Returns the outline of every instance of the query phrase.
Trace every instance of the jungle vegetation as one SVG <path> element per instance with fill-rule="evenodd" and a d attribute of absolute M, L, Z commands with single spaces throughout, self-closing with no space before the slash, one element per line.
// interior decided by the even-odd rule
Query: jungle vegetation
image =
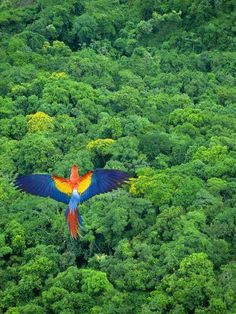
<path fill-rule="evenodd" d="M 90 314 L 168 313 L 175 314 L 236 314 L 236 75 L 236 13 L 234 0 L 66 0 L 0 0 L 0 236 L 0 313 L 15 314 Z M 18 174 L 51 173 L 67 177 L 72 163 L 77 163 L 82 174 L 93 168 L 113 168 L 129 172 L 133 178 L 127 186 L 111 193 L 97 196 L 80 207 L 86 227 L 83 237 L 76 241 L 70 239 L 64 215 L 65 204 L 21 193 L 14 188 L 13 181 Z"/>

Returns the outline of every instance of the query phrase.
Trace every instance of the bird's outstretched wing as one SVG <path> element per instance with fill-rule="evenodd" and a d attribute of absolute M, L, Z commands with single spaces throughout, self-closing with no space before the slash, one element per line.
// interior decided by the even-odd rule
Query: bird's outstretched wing
<path fill-rule="evenodd" d="M 53 176 L 45 174 L 34 174 L 30 175 L 19 176 L 16 180 L 15 184 L 20 190 L 36 195 L 44 197 L 49 197 L 54 199 L 54 200 L 68 204 L 70 199 L 70 196 L 72 192 L 72 189 L 67 179 L 61 178 L 62 177 Z"/>
<path fill-rule="evenodd" d="M 125 172 L 119 170 L 101 169 L 97 169 L 93 171 L 90 171 L 83 176 L 81 178 L 80 183 L 78 187 L 78 191 L 80 195 L 80 201 L 81 203 L 87 200 L 95 195 L 108 192 L 114 189 L 116 189 L 124 183 L 128 181 L 129 177 L 129 175 Z"/>

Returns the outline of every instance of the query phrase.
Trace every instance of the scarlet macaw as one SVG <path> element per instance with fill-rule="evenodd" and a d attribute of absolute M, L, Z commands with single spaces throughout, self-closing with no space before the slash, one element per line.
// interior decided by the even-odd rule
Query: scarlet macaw
<path fill-rule="evenodd" d="M 128 180 L 129 176 L 126 172 L 108 169 L 97 169 L 93 171 L 89 171 L 80 178 L 77 165 L 73 165 L 71 169 L 70 179 L 63 178 L 54 175 L 42 174 L 35 174 L 20 176 L 16 179 L 15 184 L 20 190 L 43 197 L 49 197 L 61 202 L 68 204 L 68 207 L 66 211 L 66 217 L 71 235 L 76 240 L 79 233 L 79 229 L 82 224 L 82 218 L 78 209 L 78 204 L 82 203 L 95 195 L 108 192 L 119 187 L 120 185 Z"/>

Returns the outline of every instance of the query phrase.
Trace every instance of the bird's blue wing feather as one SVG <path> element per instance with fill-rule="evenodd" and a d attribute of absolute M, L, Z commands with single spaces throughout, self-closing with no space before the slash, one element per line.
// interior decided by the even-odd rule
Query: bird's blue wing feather
<path fill-rule="evenodd" d="M 95 171 L 91 172 L 91 182 L 87 189 L 82 193 L 81 192 L 81 197 L 80 201 L 81 203 L 87 200 L 95 195 L 108 192 L 119 187 L 129 179 L 129 175 L 125 172 L 119 170 L 105 169 L 96 169 Z M 88 175 L 84 175 L 84 176 L 87 180 Z M 83 176 L 81 181 L 82 182 L 83 180 Z"/>
<path fill-rule="evenodd" d="M 45 174 L 35 174 L 33 175 L 28 175 L 20 176 L 16 179 L 15 184 L 19 189 L 25 192 L 43 197 L 49 197 L 54 199 L 54 200 L 68 204 L 70 199 L 69 195 L 60 191 L 56 186 L 55 181 L 52 176 Z"/>

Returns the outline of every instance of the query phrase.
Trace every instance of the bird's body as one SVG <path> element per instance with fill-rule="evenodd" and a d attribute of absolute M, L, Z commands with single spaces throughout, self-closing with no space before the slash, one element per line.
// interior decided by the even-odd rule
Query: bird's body
<path fill-rule="evenodd" d="M 119 187 L 123 183 L 127 181 L 129 177 L 127 173 L 118 170 L 102 169 L 97 169 L 93 171 L 90 171 L 81 177 L 79 176 L 78 167 L 74 164 L 71 169 L 70 178 L 68 179 L 63 178 L 46 174 L 40 174 L 20 176 L 16 180 L 16 186 L 20 188 L 23 191 L 36 195 L 44 197 L 50 197 L 58 201 L 68 204 L 68 207 L 66 211 L 66 216 L 71 236 L 76 240 L 79 229 L 83 223 L 82 218 L 79 212 L 78 205 L 97 194 L 108 192 Z"/>
<path fill-rule="evenodd" d="M 76 187 L 75 187 L 72 192 L 72 194 L 69 203 L 68 208 L 66 212 L 66 217 L 68 222 L 68 226 L 71 233 L 72 237 L 76 239 L 77 237 L 78 230 L 77 226 L 82 225 L 82 221 L 80 224 L 79 219 L 78 215 L 79 216 L 80 215 L 78 210 L 77 209 L 78 204 L 79 206 L 80 200 L 80 195 L 78 192 Z"/>
<path fill-rule="evenodd" d="M 71 198 L 69 204 L 69 208 L 72 208 L 76 206 L 80 203 L 80 195 L 77 190 L 76 187 L 72 192 Z"/>

